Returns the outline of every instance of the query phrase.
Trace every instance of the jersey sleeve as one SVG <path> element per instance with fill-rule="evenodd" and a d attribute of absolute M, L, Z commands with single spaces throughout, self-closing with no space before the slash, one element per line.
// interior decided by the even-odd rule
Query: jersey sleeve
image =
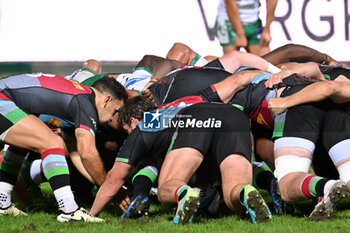
<path fill-rule="evenodd" d="M 98 121 L 98 116 L 96 108 L 94 103 L 94 99 L 91 94 L 86 94 L 82 95 L 78 95 L 73 98 L 70 104 L 69 109 L 69 113 L 73 116 L 71 116 L 74 121 L 75 127 L 76 128 L 83 128 L 89 131 L 95 136 L 95 132 L 97 127 Z"/>
<path fill-rule="evenodd" d="M 145 143 L 143 139 L 141 130 L 137 127 L 128 135 L 128 136 L 125 140 L 123 145 L 120 150 L 117 156 L 115 161 L 127 163 L 133 166 L 136 166 L 145 156 L 147 154 L 148 148 Z"/>

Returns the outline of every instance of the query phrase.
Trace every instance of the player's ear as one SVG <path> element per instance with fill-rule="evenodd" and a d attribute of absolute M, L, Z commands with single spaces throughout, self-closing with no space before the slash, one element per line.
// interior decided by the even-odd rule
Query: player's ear
<path fill-rule="evenodd" d="M 131 124 L 132 123 L 136 123 L 136 121 L 137 119 L 133 117 L 130 117 Z"/>
<path fill-rule="evenodd" d="M 107 95 L 104 99 L 104 108 L 106 108 L 106 105 L 110 102 L 112 101 L 113 97 L 111 95 Z"/>
<path fill-rule="evenodd" d="M 131 126 L 135 126 L 136 127 L 141 121 L 139 119 L 132 117 L 130 118 L 131 124 Z"/>

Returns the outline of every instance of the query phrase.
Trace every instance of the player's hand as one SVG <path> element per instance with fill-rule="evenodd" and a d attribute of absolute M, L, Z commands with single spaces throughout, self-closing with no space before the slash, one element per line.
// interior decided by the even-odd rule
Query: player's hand
<path fill-rule="evenodd" d="M 246 38 L 244 34 L 240 35 L 237 35 L 236 39 L 235 40 L 235 47 L 239 48 L 244 47 L 242 48 L 247 48 L 248 44 L 247 38 Z"/>
<path fill-rule="evenodd" d="M 268 106 L 270 110 L 273 115 L 277 115 L 284 112 L 287 108 L 285 104 L 285 98 L 271 98 L 269 101 Z"/>
<path fill-rule="evenodd" d="M 124 205 L 127 208 L 130 203 L 130 197 L 129 199 L 130 193 L 130 192 L 126 186 L 122 186 L 122 187 L 114 197 L 113 200 L 114 207 L 117 208 L 118 205 L 123 212 L 124 210 Z"/>
<path fill-rule="evenodd" d="M 260 46 L 264 47 L 269 46 L 270 43 L 272 39 L 270 33 L 270 31 L 266 29 L 263 29 L 261 34 L 260 41 Z"/>
<path fill-rule="evenodd" d="M 336 60 L 331 59 L 327 65 L 332 66 L 337 66 L 346 67 L 348 66 L 344 63 L 335 61 Z"/>
<path fill-rule="evenodd" d="M 350 84 L 350 80 L 346 77 L 343 75 L 339 75 L 334 81 L 345 83 Z"/>
<path fill-rule="evenodd" d="M 152 93 L 149 89 L 143 89 L 142 94 L 144 96 L 149 99 L 154 103 L 155 103 L 155 101 L 154 97 Z"/>
<path fill-rule="evenodd" d="M 150 207 L 150 200 L 147 195 L 141 194 L 140 194 L 135 197 L 132 198 L 131 203 L 128 204 L 128 208 L 126 209 L 125 210 L 121 218 L 124 220 L 128 218 L 138 218 L 144 215 L 148 216 L 148 212 Z"/>
<path fill-rule="evenodd" d="M 274 85 L 282 82 L 284 78 L 289 76 L 289 75 L 293 74 L 293 71 L 289 69 L 282 69 L 281 72 L 271 75 L 267 81 L 265 83 L 265 87 L 268 88 L 273 88 Z"/>
<path fill-rule="evenodd" d="M 123 212 L 128 209 L 129 206 L 131 202 L 131 198 L 130 200 L 129 196 L 127 196 L 120 202 L 119 207 Z"/>

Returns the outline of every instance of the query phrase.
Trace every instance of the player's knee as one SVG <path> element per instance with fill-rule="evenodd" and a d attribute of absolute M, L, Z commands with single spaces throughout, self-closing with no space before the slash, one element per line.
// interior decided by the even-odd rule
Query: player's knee
<path fill-rule="evenodd" d="M 166 201 L 166 197 L 164 187 L 163 185 L 158 185 L 158 199 L 160 203 L 165 203 Z"/>
<path fill-rule="evenodd" d="M 296 172 L 301 172 L 308 173 L 311 163 L 311 159 L 292 155 L 284 155 L 286 156 L 281 156 L 276 159 L 275 162 L 275 173 L 274 171 L 275 176 L 279 181 L 283 180 L 286 176 Z"/>
<path fill-rule="evenodd" d="M 275 141 L 274 150 L 275 158 L 276 156 L 275 163 L 275 177 L 280 181 L 285 176 L 291 173 L 297 172 L 301 172 L 308 173 L 311 163 L 312 154 L 314 150 L 315 146 L 313 142 L 309 140 L 301 138 L 293 137 L 286 137 L 284 138 L 280 138 Z"/>
<path fill-rule="evenodd" d="M 53 133 L 52 133 L 43 140 L 40 146 L 40 148 L 38 148 L 39 152 L 41 153 L 49 149 L 56 148 L 60 148 L 64 149 L 65 148 L 65 144 L 63 140 L 60 136 Z"/>
<path fill-rule="evenodd" d="M 278 186 L 282 200 L 287 201 L 285 202 L 291 201 L 288 194 L 288 186 L 290 183 L 288 178 L 290 177 L 286 176 L 283 179 L 279 180 L 278 185 Z"/>

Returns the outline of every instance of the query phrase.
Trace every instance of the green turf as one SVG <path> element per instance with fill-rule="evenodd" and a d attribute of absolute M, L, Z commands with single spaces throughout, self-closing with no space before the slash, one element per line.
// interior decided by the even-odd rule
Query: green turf
<path fill-rule="evenodd" d="M 120 218 L 121 212 L 114 209 L 113 205 L 109 205 L 107 209 L 100 216 L 107 221 L 104 223 L 84 223 L 80 222 L 68 223 L 60 223 L 56 221 L 56 203 L 47 185 L 42 185 L 45 197 L 38 200 L 33 204 L 32 209 L 40 207 L 45 209 L 29 213 L 28 217 L 16 217 L 4 216 L 0 217 L 0 232 L 48 232 L 52 233 L 59 232 L 72 232 L 76 233 L 97 232 L 160 232 L 164 233 L 177 232 L 209 232 L 207 233 L 218 232 L 266 232 L 270 233 L 277 232 L 313 232 L 317 233 L 324 232 L 350 232 L 349 224 L 350 212 L 348 208 L 350 205 L 350 198 L 344 200 L 339 204 L 332 220 L 323 222 L 309 222 L 306 216 L 312 211 L 312 204 L 309 202 L 300 203 L 297 207 L 297 211 L 295 216 L 274 216 L 272 222 L 254 225 L 249 218 L 245 218 L 232 214 L 226 210 L 221 216 L 217 216 L 213 218 L 195 218 L 193 225 L 179 226 L 172 226 L 172 219 L 175 207 L 169 208 L 160 205 L 154 200 L 149 216 L 134 220 L 122 221 Z M 271 201 L 266 192 L 262 192 L 267 202 Z"/>

